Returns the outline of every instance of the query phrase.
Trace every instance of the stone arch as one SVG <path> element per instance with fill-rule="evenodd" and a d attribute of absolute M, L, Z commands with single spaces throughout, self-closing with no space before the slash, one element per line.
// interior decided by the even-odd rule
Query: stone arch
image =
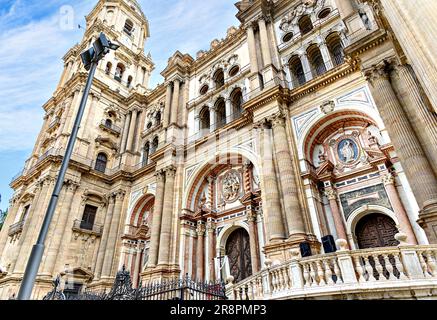
<path fill-rule="evenodd" d="M 131 206 L 131 208 L 126 217 L 125 224 L 126 225 L 132 225 L 139 226 L 137 225 L 141 223 L 141 220 L 145 211 L 150 205 L 151 203 L 152 207 L 153 207 L 155 196 L 153 193 L 145 193 L 136 200 Z"/>
<path fill-rule="evenodd" d="M 184 181 L 185 185 L 186 185 L 185 190 L 182 206 L 184 208 L 194 211 L 194 203 L 195 199 L 194 195 L 198 192 L 204 180 L 212 168 L 218 167 L 219 163 L 216 159 L 223 159 L 223 157 L 228 157 L 234 159 L 241 157 L 250 161 L 253 164 L 255 172 L 260 173 L 259 156 L 249 152 L 246 150 L 238 149 L 240 150 L 230 150 L 230 152 L 217 152 L 212 156 L 208 158 L 200 164 L 190 176 L 187 181 Z"/>
<path fill-rule="evenodd" d="M 367 103 L 353 102 L 343 102 L 341 103 L 335 104 L 335 110 L 327 114 L 319 111 L 304 125 L 298 139 L 298 155 L 299 159 L 305 159 L 308 155 L 306 152 L 311 142 L 310 135 L 318 135 L 316 131 L 320 132 L 325 127 L 329 125 L 332 121 L 336 121 L 339 119 L 346 119 L 355 116 L 373 122 L 381 131 L 385 129 L 385 126 L 377 110 Z"/>
<path fill-rule="evenodd" d="M 393 211 L 381 206 L 375 205 L 365 205 L 353 211 L 346 221 L 346 231 L 350 241 L 357 249 L 358 245 L 357 239 L 355 234 L 357 225 L 361 219 L 368 215 L 376 213 L 385 215 L 392 219 L 396 223 L 396 228 L 400 231 L 399 221 L 396 216 L 396 215 Z"/>
<path fill-rule="evenodd" d="M 217 252 L 221 255 L 225 254 L 226 246 L 227 241 L 230 235 L 235 231 L 241 228 L 243 228 L 249 235 L 250 237 L 250 233 L 248 225 L 242 221 L 237 221 L 230 225 L 226 226 L 220 233 L 217 238 L 217 244 L 216 248 Z"/>

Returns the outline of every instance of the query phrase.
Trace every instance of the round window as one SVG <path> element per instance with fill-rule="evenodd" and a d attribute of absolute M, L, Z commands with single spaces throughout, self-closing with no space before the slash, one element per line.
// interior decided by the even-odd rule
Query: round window
<path fill-rule="evenodd" d="M 293 37 L 294 36 L 292 32 L 288 32 L 290 33 L 285 34 L 282 39 L 284 43 L 291 41 Z"/>
<path fill-rule="evenodd" d="M 237 75 L 240 70 L 239 66 L 235 65 L 237 66 L 234 66 L 230 69 L 229 74 L 229 76 L 233 77 L 233 76 Z"/>
<path fill-rule="evenodd" d="M 202 86 L 200 90 L 200 94 L 203 95 L 207 93 L 209 89 L 209 86 L 205 84 L 205 85 Z"/>
<path fill-rule="evenodd" d="M 331 9 L 330 8 L 326 8 L 324 9 L 319 13 L 318 17 L 319 19 L 323 19 L 327 17 L 331 13 Z"/>

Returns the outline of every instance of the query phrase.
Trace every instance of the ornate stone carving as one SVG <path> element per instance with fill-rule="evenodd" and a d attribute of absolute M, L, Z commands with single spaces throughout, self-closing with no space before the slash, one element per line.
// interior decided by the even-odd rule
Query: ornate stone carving
<path fill-rule="evenodd" d="M 321 111 L 325 114 L 328 114 L 334 111 L 335 107 L 335 102 L 331 100 L 329 101 L 324 101 L 320 107 Z"/>
<path fill-rule="evenodd" d="M 337 198 L 337 192 L 333 189 L 326 189 L 324 193 L 325 195 L 328 199 L 329 200 L 336 200 Z"/>
<path fill-rule="evenodd" d="M 241 178 L 240 174 L 236 171 L 235 170 L 231 170 L 223 177 L 222 184 L 222 192 L 223 198 L 225 202 L 230 203 L 235 202 L 238 198 L 240 193 L 241 187 Z"/>
<path fill-rule="evenodd" d="M 389 174 L 384 175 L 382 178 L 382 182 L 383 182 L 385 186 L 388 185 L 395 184 L 395 179 L 393 175 L 389 173 Z"/>

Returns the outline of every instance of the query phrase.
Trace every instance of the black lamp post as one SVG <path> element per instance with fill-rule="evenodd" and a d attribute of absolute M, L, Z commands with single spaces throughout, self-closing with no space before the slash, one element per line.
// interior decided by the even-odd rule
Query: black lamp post
<path fill-rule="evenodd" d="M 54 214 L 57 204 L 59 195 L 62 188 L 65 176 L 73 150 L 82 119 L 93 80 L 99 61 L 111 50 L 117 50 L 119 46 L 110 42 L 102 32 L 98 39 L 94 42 L 93 46 L 81 54 L 81 58 L 85 68 L 89 73 L 84 92 L 81 101 L 72 132 L 69 139 L 66 150 L 51 198 L 49 205 L 47 209 L 37 242 L 33 247 L 26 268 L 17 298 L 19 300 L 30 300 L 35 281 L 45 248 L 45 242 L 50 224 Z"/>

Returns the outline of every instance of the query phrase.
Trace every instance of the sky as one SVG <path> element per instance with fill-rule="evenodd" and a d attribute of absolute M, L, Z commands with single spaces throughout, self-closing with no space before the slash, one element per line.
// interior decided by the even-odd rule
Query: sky
<path fill-rule="evenodd" d="M 42 105 L 51 97 L 57 85 L 63 69 L 62 57 L 71 47 L 82 39 L 84 29 L 78 29 L 78 25 L 86 26 L 84 16 L 90 12 L 98 0 L 0 0 L 0 177 L 0 192 L 1 198 L 0 209 L 5 210 L 8 205 L 8 199 L 13 195 L 9 185 L 11 178 L 21 170 L 25 161 L 30 155 L 43 121 Z M 146 44 L 145 53 L 150 53 L 156 65 L 150 84 L 151 88 L 164 81 L 159 73 L 164 69 L 169 58 L 176 50 L 196 56 L 197 51 L 209 49 L 210 43 L 215 38 L 225 38 L 227 27 L 240 25 L 235 16 L 237 10 L 234 5 L 237 0 L 138 0 L 149 22 L 151 36 Z"/>

